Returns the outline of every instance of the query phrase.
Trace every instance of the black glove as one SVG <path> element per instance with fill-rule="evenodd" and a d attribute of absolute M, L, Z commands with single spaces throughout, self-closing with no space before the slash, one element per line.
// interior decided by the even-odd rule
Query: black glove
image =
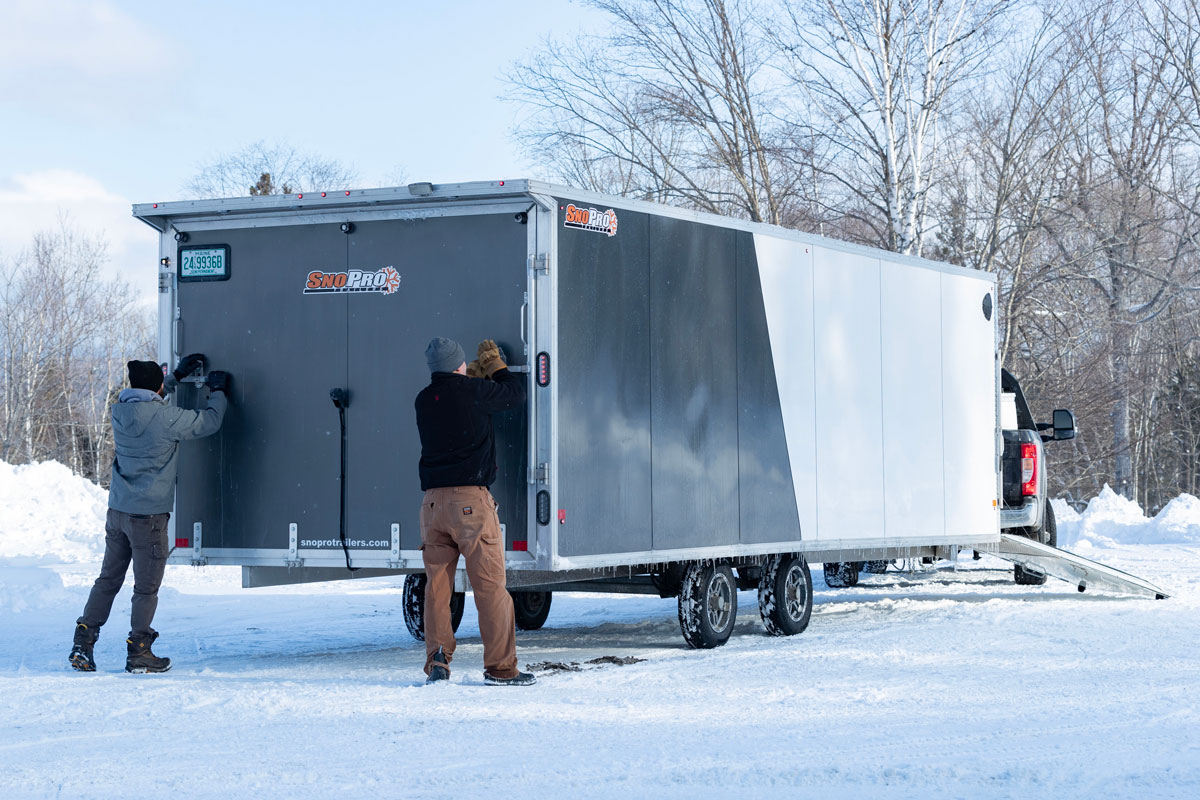
<path fill-rule="evenodd" d="M 220 371 L 211 371 L 207 377 L 205 383 L 212 392 L 220 391 L 228 394 L 231 381 L 231 377 L 228 372 Z"/>
<path fill-rule="evenodd" d="M 191 354 L 182 358 L 173 373 L 176 381 L 181 381 L 190 375 L 198 369 L 203 367 L 206 362 L 206 357 L 202 354 Z"/>

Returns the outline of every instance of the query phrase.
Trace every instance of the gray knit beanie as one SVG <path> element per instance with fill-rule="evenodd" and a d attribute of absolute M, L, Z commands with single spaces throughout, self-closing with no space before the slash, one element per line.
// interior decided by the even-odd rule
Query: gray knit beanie
<path fill-rule="evenodd" d="M 461 346 L 455 341 L 442 337 L 436 337 L 429 342 L 425 352 L 426 359 L 430 372 L 453 372 L 465 363 L 465 355 Z"/>

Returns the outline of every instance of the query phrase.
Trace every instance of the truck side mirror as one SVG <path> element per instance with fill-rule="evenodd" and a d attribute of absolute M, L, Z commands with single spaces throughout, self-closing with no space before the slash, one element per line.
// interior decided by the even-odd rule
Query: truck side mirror
<path fill-rule="evenodd" d="M 1069 410 L 1063 409 L 1058 409 L 1053 411 L 1053 418 L 1054 440 L 1060 441 L 1073 439 L 1076 435 L 1074 414 Z"/>

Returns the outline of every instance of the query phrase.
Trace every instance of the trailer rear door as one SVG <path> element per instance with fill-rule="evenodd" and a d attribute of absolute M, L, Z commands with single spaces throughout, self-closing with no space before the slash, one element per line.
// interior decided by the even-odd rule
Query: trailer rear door
<path fill-rule="evenodd" d="M 339 534 L 340 429 L 330 389 L 348 388 L 346 448 L 347 536 L 355 566 L 385 566 L 393 559 L 393 526 L 398 525 L 401 551 L 416 551 L 419 545 L 419 445 L 413 409 L 415 394 L 429 382 L 423 352 L 430 337 L 447 336 L 460 341 L 470 361 L 481 338 L 496 339 L 514 365 L 524 365 L 522 313 L 526 289 L 526 229 L 507 214 L 358 221 L 345 233 L 339 219 L 308 224 L 191 231 L 187 247 L 228 246 L 228 279 L 179 282 L 174 348 L 177 353 L 205 352 L 212 367 L 233 374 L 232 405 L 219 435 L 181 447 L 176 523 L 176 546 L 189 547 L 194 522 L 202 523 L 203 556 L 215 563 L 279 564 L 292 556 L 290 525 L 296 524 L 295 557 L 312 566 L 344 563 Z M 499 478 L 493 487 L 507 531 L 525 539 L 527 412 L 496 415 Z M 206 390 L 187 387 L 178 400 L 185 406 L 203 405 Z"/>

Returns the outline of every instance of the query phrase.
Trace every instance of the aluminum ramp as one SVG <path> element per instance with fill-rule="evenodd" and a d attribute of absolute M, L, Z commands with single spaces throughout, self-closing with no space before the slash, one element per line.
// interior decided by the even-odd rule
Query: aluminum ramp
<path fill-rule="evenodd" d="M 988 550 L 990 554 L 1020 565 L 1029 571 L 1047 575 L 1075 584 L 1080 592 L 1093 588 L 1102 588 L 1117 592 L 1149 596 L 1159 600 L 1169 597 L 1162 589 L 1145 580 L 1105 565 L 1024 537 L 1012 534 L 1001 534 L 999 550 Z"/>

